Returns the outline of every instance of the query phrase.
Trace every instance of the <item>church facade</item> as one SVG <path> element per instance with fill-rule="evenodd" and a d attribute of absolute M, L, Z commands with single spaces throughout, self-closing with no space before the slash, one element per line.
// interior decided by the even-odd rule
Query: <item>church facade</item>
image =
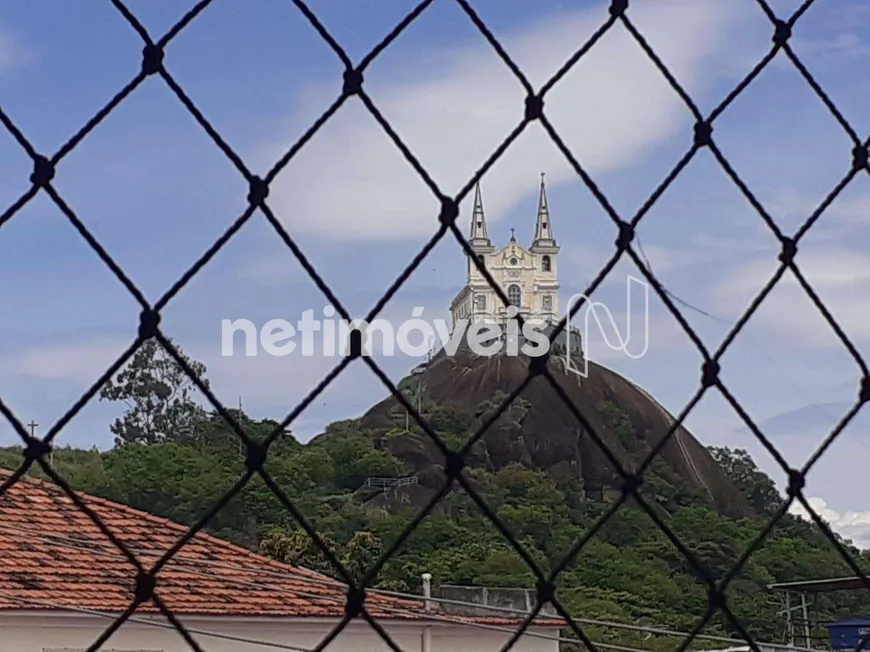
<path fill-rule="evenodd" d="M 553 324 L 560 320 L 558 268 L 559 247 L 553 234 L 544 178 L 542 173 L 534 236 L 530 245 L 526 247 L 518 243 L 513 232 L 507 245 L 498 249 L 489 238 L 480 185 L 475 188 L 469 244 L 475 255 L 496 282 L 523 320 Z M 470 323 L 481 322 L 503 325 L 510 317 L 502 300 L 490 286 L 470 257 L 467 261 L 467 281 L 451 304 L 450 309 L 454 329 L 462 319 Z"/>

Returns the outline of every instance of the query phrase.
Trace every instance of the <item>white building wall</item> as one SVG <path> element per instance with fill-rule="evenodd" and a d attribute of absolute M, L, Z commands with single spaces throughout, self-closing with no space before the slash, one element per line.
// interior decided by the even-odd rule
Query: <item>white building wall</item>
<path fill-rule="evenodd" d="M 182 622 L 206 652 L 265 652 L 271 649 L 311 649 L 318 645 L 337 621 L 276 618 L 200 618 L 182 617 Z M 0 614 L 0 652 L 84 652 L 112 622 L 108 618 L 86 615 L 59 615 L 44 613 L 26 614 Z M 128 622 L 119 629 L 102 648 L 107 652 L 189 652 L 191 648 L 175 630 L 136 622 Z M 430 652 L 498 652 L 510 637 L 510 633 L 462 625 L 431 623 Z M 365 621 L 353 621 L 325 649 L 336 652 L 390 652 L 390 648 Z M 424 624 L 388 623 L 382 625 L 404 652 L 427 652 L 424 648 Z M 511 648 L 517 652 L 558 652 L 558 641 L 527 635 L 533 633 L 556 637 L 558 628 L 533 628 Z M 269 642 L 283 647 L 275 648 L 234 640 L 230 637 Z M 162 618 L 137 616 L 164 625 L 169 624 Z"/>

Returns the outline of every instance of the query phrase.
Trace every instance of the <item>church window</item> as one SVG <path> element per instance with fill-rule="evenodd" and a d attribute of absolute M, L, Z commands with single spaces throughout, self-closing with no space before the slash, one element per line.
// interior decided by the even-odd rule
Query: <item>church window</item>
<path fill-rule="evenodd" d="M 521 306 L 521 291 L 519 286 L 514 284 L 509 286 L 507 294 L 509 302 L 513 305 L 517 306 Z"/>
<path fill-rule="evenodd" d="M 519 260 L 515 257 L 512 257 L 510 260 L 510 264 L 515 265 L 517 265 L 518 261 Z"/>
<path fill-rule="evenodd" d="M 481 265 L 485 265 L 484 257 L 483 254 L 478 254 L 478 259 L 481 264 Z"/>
<path fill-rule="evenodd" d="M 549 295 L 545 295 L 543 298 L 543 309 L 546 311 L 551 311 L 552 309 L 552 297 Z"/>
<path fill-rule="evenodd" d="M 483 295 L 478 295 L 476 298 L 476 309 L 479 311 L 486 311 L 486 297 Z"/>
<path fill-rule="evenodd" d="M 542 270 L 546 272 L 552 271 L 551 270 L 551 259 L 549 255 L 545 255 L 542 259 Z"/>

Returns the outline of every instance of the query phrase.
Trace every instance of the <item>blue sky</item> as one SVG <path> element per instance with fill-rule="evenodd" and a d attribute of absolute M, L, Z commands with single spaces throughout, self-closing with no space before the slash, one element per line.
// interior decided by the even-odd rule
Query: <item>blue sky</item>
<path fill-rule="evenodd" d="M 156 300 L 245 209 L 246 183 L 160 79 L 152 76 L 59 164 L 54 187 L 149 299 Z M 0 394 L 21 419 L 49 427 L 135 336 L 139 307 L 45 195 L 40 194 L 0 231 Z M 268 201 L 308 257 L 352 313 L 362 317 L 437 227 L 437 204 L 358 100 L 351 100 L 278 176 Z M 217 0 L 169 44 L 165 67 L 252 170 L 262 174 L 339 94 L 342 64 L 289 1 L 246 3 Z M 366 90 L 440 186 L 451 194 L 461 187 L 522 116 L 523 91 L 455 2 L 436 2 L 366 71 Z M 259 214 L 167 307 L 162 326 L 187 352 L 206 363 L 217 395 L 259 417 L 283 417 L 337 361 L 323 358 L 220 357 L 220 319 L 297 319 L 305 309 L 321 310 L 326 301 Z M 110 3 L 33 2 L 0 4 L 0 105 L 38 150 L 51 155 L 139 71 L 142 43 Z M 619 25 L 551 91 L 545 112 L 622 216 L 633 214 L 691 144 L 692 116 Z M 777 242 L 708 151 L 700 153 L 639 224 L 638 236 L 655 271 L 672 293 L 704 312 L 682 311 L 713 350 L 776 268 Z M 723 380 L 795 467 L 802 464 L 856 397 L 860 371 L 799 288 L 787 278 L 768 299 L 723 359 Z M 792 233 L 849 169 L 852 143 L 782 53 L 715 123 L 714 138 L 730 162 L 785 232 Z M 559 259 L 563 298 L 583 290 L 613 250 L 614 227 L 537 124 L 530 126 L 481 182 L 491 236 L 503 244 L 514 226 L 521 243 L 531 240 L 539 173 L 546 170 L 554 232 L 562 247 Z M 719 102 L 768 50 L 773 28 L 751 0 L 634 0 L 630 16 L 705 113 Z M 868 352 L 868 178 L 862 174 L 844 191 L 800 246 L 797 262 L 860 351 Z M 791 45 L 862 138 L 867 134 L 870 10 L 859 3 L 818 1 L 799 22 Z M 606 19 L 606 3 L 487 0 L 473 5 L 537 87 Z M 648 355 L 634 361 L 591 344 L 591 356 L 634 379 L 676 414 L 698 388 L 700 357 L 656 298 L 652 298 Z M 870 442 L 860 423 L 848 429 L 808 477 L 808 495 L 841 532 L 870 544 L 870 502 L 856 488 Z M 400 321 L 421 305 L 427 318 L 446 318 L 449 302 L 464 282 L 465 264 L 456 242 L 444 239 L 385 309 L 383 317 Z M 319 2 L 309 5 L 356 62 L 412 8 L 411 2 Z M 387 392 L 363 365 L 354 365 L 292 425 L 301 439 L 308 439 L 330 421 L 357 416 Z M 686 423 L 702 443 L 746 447 L 779 482 L 783 475 L 719 395 L 704 399 Z M 7 207 L 27 189 L 31 162 L 5 130 L 0 133 L 0 206 Z M 62 432 L 61 443 L 108 446 L 114 407 L 93 402 Z M 129 6 L 157 39 L 191 3 L 138 0 Z M 619 317 L 625 310 L 625 274 L 637 274 L 626 259 L 597 296 Z M 416 361 L 398 357 L 382 360 L 393 379 L 400 379 Z M 772 2 L 779 16 L 788 16 L 798 1 Z M 15 440 L 10 429 L 0 424 L 0 443 Z M 471 207 L 462 205 L 463 230 Z"/>

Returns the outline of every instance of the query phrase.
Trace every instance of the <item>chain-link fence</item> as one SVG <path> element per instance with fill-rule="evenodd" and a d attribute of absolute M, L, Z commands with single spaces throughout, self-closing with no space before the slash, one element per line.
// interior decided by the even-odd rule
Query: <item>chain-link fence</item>
<path fill-rule="evenodd" d="M 2 400 L 0 410 L 26 445 L 20 468 L 0 486 L 1 496 L 34 465 L 39 465 L 138 570 L 130 608 L 113 622 L 90 648 L 97 649 L 144 603 L 153 601 L 194 650 L 202 648 L 160 599 L 160 570 L 257 474 L 330 561 L 338 577 L 347 583 L 346 616 L 316 649 L 324 649 L 354 617 L 365 618 L 392 650 L 400 649 L 366 607 L 366 589 L 392 555 L 450 490 L 461 486 L 526 564 L 537 579 L 536 606 L 503 649 L 508 649 L 524 634 L 545 604 L 565 619 L 570 633 L 591 650 L 597 649 L 578 620 L 561 604 L 555 580 L 620 507 L 631 498 L 661 529 L 708 588 L 708 609 L 678 649 L 687 649 L 714 615 L 720 614 L 756 652 L 758 647 L 734 615 L 727 599 L 730 583 L 793 502 L 800 502 L 867 589 L 870 584 L 854 559 L 807 502 L 802 492 L 805 476 L 870 397 L 870 370 L 799 268 L 797 252 L 801 240 L 847 185 L 868 168 L 868 142 L 849 124 L 789 44 L 791 35 L 814 0 L 806 0 L 792 16 L 778 17 L 765 0 L 754 3 L 769 18 L 772 41 L 769 51 L 712 111 L 705 116 L 633 22 L 628 0 L 614 0 L 601 11 L 601 26 L 548 81 L 536 89 L 467 0 L 455 1 L 526 92 L 524 116 L 461 189 L 452 196 L 432 177 L 366 91 L 365 74 L 372 62 L 433 3 L 423 0 L 367 55 L 355 63 L 303 0 L 292 1 L 344 65 L 343 84 L 338 97 L 264 176 L 255 175 L 208 121 L 164 64 L 164 51 L 213 1 L 202 0 L 165 34 L 156 40 L 121 0 L 111 2 L 143 41 L 141 69 L 99 112 L 53 154 L 39 153 L 11 116 L 0 108 L 0 121 L 34 163 L 27 190 L 0 215 L 1 228 L 40 192 L 48 196 L 142 308 L 137 336 L 124 353 L 41 439 L 32 435 Z M 546 356 L 530 359 L 527 375 L 460 450 L 450 450 L 373 358 L 363 355 L 363 333 L 352 331 L 349 354 L 288 414 L 272 436 L 261 442 L 252 440 L 161 331 L 161 312 L 176 296 L 256 214 L 262 215 L 337 311 L 346 321 L 353 319 L 268 204 L 271 183 L 312 137 L 347 103 L 357 101 L 365 107 L 440 203 L 433 235 L 365 317 L 369 324 L 442 239 L 453 237 L 505 305 L 510 304 L 506 295 L 480 262 L 457 223 L 459 204 L 529 125 L 538 122 L 613 222 L 616 239 L 613 254 L 584 292 L 590 297 L 621 258 L 630 258 L 703 356 L 700 386 L 664 437 L 636 470 L 626 471 L 587 418 L 571 401 L 556 379 Z M 55 438 L 146 340 L 156 338 L 185 370 L 210 403 L 227 421 L 245 447 L 245 472 L 225 495 L 215 497 L 213 506 L 154 565 L 146 565 L 87 506 L 49 463 Z M 249 188 L 247 209 L 206 252 L 155 302 L 150 302 L 93 235 L 52 183 L 65 158 L 149 77 L 159 77 L 246 180 Z M 289 496 L 264 468 L 272 442 L 357 358 L 369 367 L 443 455 L 446 483 L 358 582 L 335 556 Z M 466 454 L 535 377 L 544 379 L 622 478 L 621 495 L 573 547 L 561 563 L 545 573 L 492 510 L 464 473 Z M 638 252 L 634 241 L 637 225 L 698 152 L 707 149 L 781 244 L 778 269 L 715 351 L 708 350 Z M 546 99 L 550 91 L 609 31 L 626 29 L 695 118 L 692 145 L 633 216 L 619 214 L 547 118 Z M 700 399 L 709 391 L 720 392 L 789 477 L 786 502 L 726 576 L 715 581 L 640 493 L 648 467 Z M 864 376 L 852 407 L 802 468 L 793 468 L 753 422 L 720 377 L 720 359 L 771 291 L 785 274 L 792 274 L 859 366 Z M 717 120 L 777 55 L 787 58 L 852 141 L 851 166 L 794 234 L 784 234 L 718 147 L 713 132 Z M 583 308 L 582 302 L 573 307 L 573 314 Z"/>

